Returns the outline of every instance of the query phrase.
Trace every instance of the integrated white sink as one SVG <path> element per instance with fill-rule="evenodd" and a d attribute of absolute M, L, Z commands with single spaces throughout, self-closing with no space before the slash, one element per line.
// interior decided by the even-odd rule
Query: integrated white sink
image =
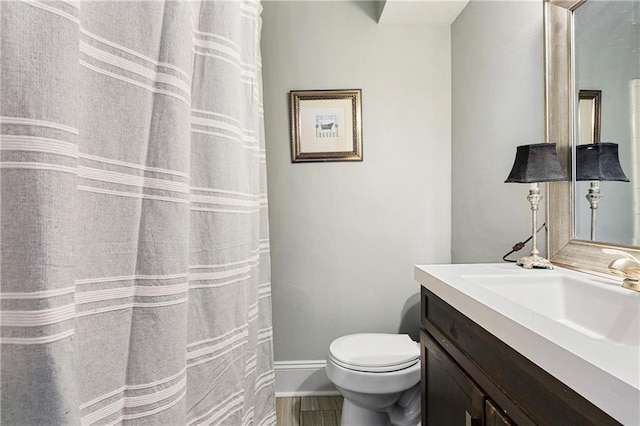
<path fill-rule="evenodd" d="M 462 277 L 520 305 L 593 338 L 604 339 L 616 344 L 635 346 L 640 345 L 640 299 L 616 283 L 585 275 L 579 278 L 552 272 L 548 272 L 541 276 L 503 275 L 492 274 L 478 275 L 462 275 Z"/>
<path fill-rule="evenodd" d="M 627 425 L 640 425 L 640 293 L 622 288 L 620 281 L 613 276 L 609 279 L 560 268 L 552 270 L 525 270 L 513 264 L 490 264 L 423 265 L 415 267 L 415 278 L 423 286 L 594 404 L 621 423 Z"/>

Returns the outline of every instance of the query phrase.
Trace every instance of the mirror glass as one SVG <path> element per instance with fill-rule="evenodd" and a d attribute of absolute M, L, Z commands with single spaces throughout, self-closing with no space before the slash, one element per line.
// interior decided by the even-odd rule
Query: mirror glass
<path fill-rule="evenodd" d="M 586 197 L 592 185 L 589 181 L 574 182 L 574 239 L 591 241 L 592 228 L 596 226 L 595 241 L 613 244 L 636 246 L 640 244 L 640 1 L 588 0 L 574 10 L 575 118 L 574 126 L 575 144 L 587 144 L 601 141 L 617 143 L 620 162 L 624 173 L 631 182 L 600 181 L 599 186 L 601 198 L 594 209 Z M 593 221 L 594 214 L 597 220 Z"/>

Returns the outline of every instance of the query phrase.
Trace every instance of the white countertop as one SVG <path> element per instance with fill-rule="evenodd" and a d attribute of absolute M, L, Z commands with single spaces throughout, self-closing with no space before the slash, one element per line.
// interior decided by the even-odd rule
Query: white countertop
<path fill-rule="evenodd" d="M 543 282 L 553 276 L 563 276 L 585 281 L 622 294 L 626 301 L 630 301 L 624 309 L 633 309 L 627 317 L 634 321 L 640 320 L 640 293 L 620 288 L 619 282 L 560 268 L 552 270 L 525 270 L 513 264 L 489 264 L 419 265 L 415 267 L 415 279 L 423 286 L 543 369 L 558 379 L 624 425 L 640 425 L 640 345 L 637 339 L 631 339 L 631 344 L 621 344 L 586 334 L 498 294 L 473 281 L 472 277 L 485 276 L 490 277 L 509 276 L 516 286 L 518 277 L 530 282 L 536 276 Z"/>

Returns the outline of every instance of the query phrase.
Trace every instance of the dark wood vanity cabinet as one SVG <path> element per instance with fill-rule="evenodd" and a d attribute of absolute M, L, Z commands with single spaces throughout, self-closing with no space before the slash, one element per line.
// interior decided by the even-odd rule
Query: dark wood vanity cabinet
<path fill-rule="evenodd" d="M 426 289 L 422 286 L 422 321 L 421 340 L 422 362 L 422 422 L 424 426 L 566 425 L 619 425 L 619 423 L 588 401 Z"/>
<path fill-rule="evenodd" d="M 421 339 L 425 349 L 425 361 L 427 374 L 425 378 L 426 386 L 426 400 L 428 424 L 455 425 L 461 425 L 467 423 L 475 423 L 483 417 L 483 407 L 486 396 L 482 390 L 450 359 L 428 335 L 423 335 Z"/>
<path fill-rule="evenodd" d="M 497 406 L 486 394 L 448 355 L 428 334 L 423 332 L 421 338 L 423 350 L 424 370 L 423 374 L 424 398 L 424 413 L 427 413 L 422 424 L 435 425 L 453 425 L 480 426 L 489 425 L 493 426 L 514 424 Z"/>
<path fill-rule="evenodd" d="M 426 390 L 425 395 L 427 425 L 469 425 L 477 426 L 484 425 L 484 409 L 487 396 L 477 384 L 461 370 L 429 335 L 424 332 L 421 338 L 424 351 L 424 363 L 427 374 L 423 377 Z"/>
<path fill-rule="evenodd" d="M 515 423 L 507 416 L 502 411 L 499 407 L 497 407 L 493 401 L 488 398 L 485 402 L 485 426 L 504 426 L 515 425 Z"/>

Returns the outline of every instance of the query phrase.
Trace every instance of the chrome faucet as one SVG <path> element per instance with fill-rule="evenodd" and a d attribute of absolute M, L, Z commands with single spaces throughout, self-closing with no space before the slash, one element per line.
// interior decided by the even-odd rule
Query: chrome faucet
<path fill-rule="evenodd" d="M 613 261 L 608 265 L 609 271 L 624 278 L 622 286 L 628 289 L 640 292 L 640 260 L 634 256 L 621 250 L 611 249 L 602 249 L 604 253 L 615 255 L 622 255 L 623 257 Z"/>

